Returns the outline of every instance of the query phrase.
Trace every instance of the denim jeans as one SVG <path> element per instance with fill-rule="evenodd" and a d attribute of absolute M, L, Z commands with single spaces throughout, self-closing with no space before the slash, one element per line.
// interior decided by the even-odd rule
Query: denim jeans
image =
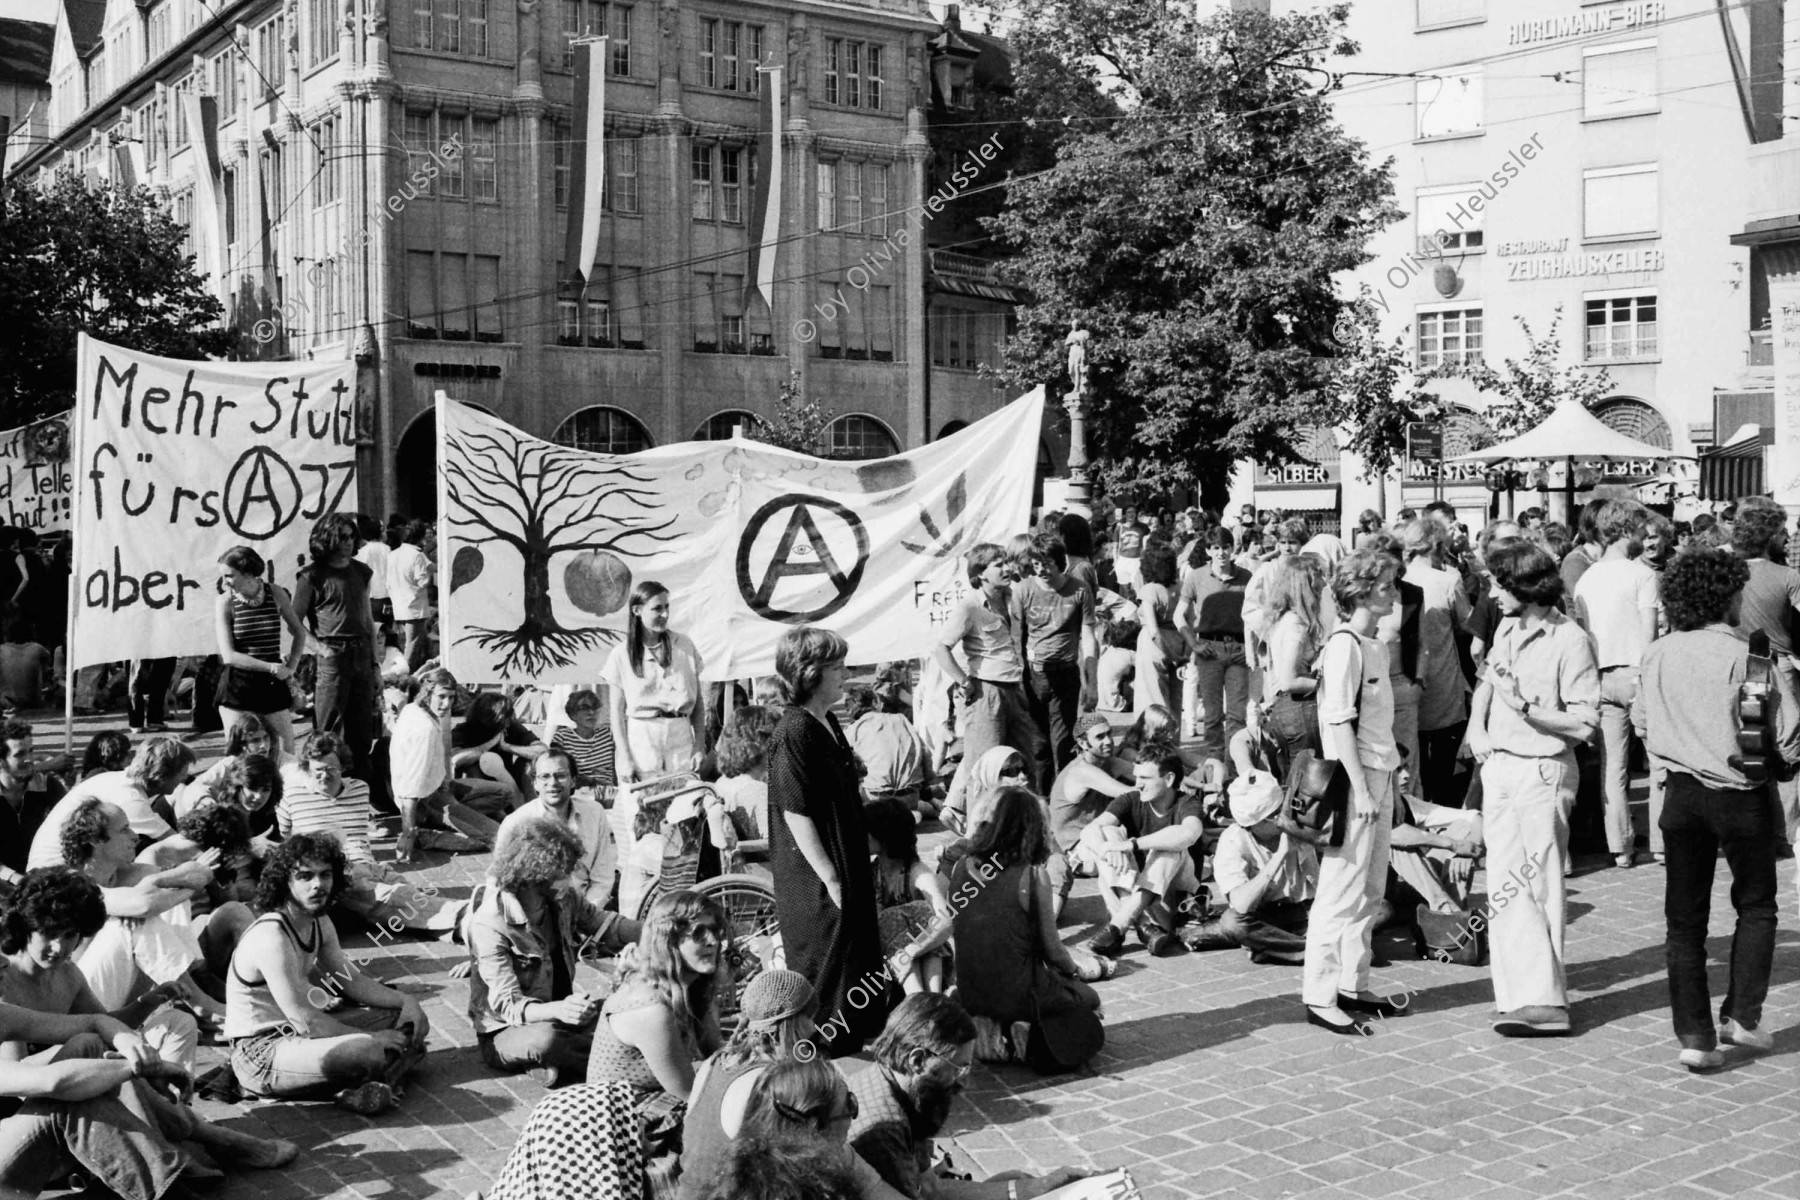
<path fill-rule="evenodd" d="M 1732 874 L 1731 899 L 1737 915 L 1730 960 L 1729 986 L 1719 1014 L 1751 1029 L 1760 1024 L 1771 972 L 1776 928 L 1776 873 L 1773 842 L 1769 837 L 1766 790 L 1734 791 L 1709 787 L 1690 775 L 1669 772 L 1661 821 L 1665 837 L 1667 942 L 1666 957 L 1675 1034 L 1684 1048 L 1707 1050 L 1717 1047 L 1706 974 L 1706 940 L 1716 859 L 1721 849 Z"/>
<path fill-rule="evenodd" d="M 1198 695 L 1205 752 L 1208 757 L 1226 759 L 1229 739 L 1245 726 L 1245 713 L 1250 687 L 1250 674 L 1243 641 L 1215 640 L 1202 637 L 1199 642 L 1209 649 L 1209 656 L 1194 655 L 1191 665 L 1198 678 Z"/>
<path fill-rule="evenodd" d="M 342 641 L 329 644 L 330 653 L 319 656 L 314 697 L 314 729 L 341 734 L 348 746 L 355 761 L 343 764 L 347 775 L 372 783 L 369 767 L 369 754 L 380 728 L 378 717 L 378 679 L 368 643 L 359 641 Z"/>
<path fill-rule="evenodd" d="M 1316 754 L 1323 753 L 1316 698 L 1312 696 L 1300 697 L 1278 694 L 1268 708 L 1264 721 L 1265 730 L 1281 745 L 1284 761 L 1276 769 L 1283 774 L 1297 752 L 1302 749 L 1310 749 Z"/>
<path fill-rule="evenodd" d="M 176 657 L 161 658 L 134 660 L 131 665 L 128 692 L 128 723 L 133 730 L 141 730 L 148 724 L 167 724 L 167 694 L 177 662 Z"/>
<path fill-rule="evenodd" d="M 1602 753 L 1602 782 L 1605 805 L 1605 831 L 1608 851 L 1615 856 L 1633 853 L 1635 841 L 1629 806 L 1629 758 L 1632 735 L 1630 709 L 1639 687 L 1640 673 L 1636 668 L 1615 667 L 1602 672 L 1599 710 Z"/>
<path fill-rule="evenodd" d="M 561 1082 L 580 1082 L 585 1079 L 594 1036 L 593 1025 L 578 1029 L 550 1021 L 537 1021 L 478 1036 L 481 1058 L 492 1069 L 512 1073 L 547 1067 L 556 1069 L 561 1074 Z"/>

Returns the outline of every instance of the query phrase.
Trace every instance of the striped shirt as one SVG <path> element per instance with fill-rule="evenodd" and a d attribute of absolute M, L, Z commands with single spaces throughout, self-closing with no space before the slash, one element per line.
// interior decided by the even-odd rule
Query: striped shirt
<path fill-rule="evenodd" d="M 552 747 L 568 754 L 573 761 L 578 784 L 607 788 L 616 786 L 614 734 L 606 724 L 601 724 L 592 736 L 584 736 L 575 728 L 559 727 L 552 739 Z"/>
<path fill-rule="evenodd" d="M 280 647 L 281 617 L 274 598 L 272 586 L 264 582 L 260 600 L 252 605 L 235 592 L 231 592 L 230 625 L 232 645 L 238 652 L 265 662 L 281 662 Z"/>
<path fill-rule="evenodd" d="M 344 776 L 339 794 L 333 797 L 319 790 L 310 776 L 295 769 L 284 769 L 283 774 L 283 795 L 276 811 L 281 836 L 285 839 L 296 833 L 323 833 L 337 836 L 349 861 L 373 863 L 374 858 L 369 840 L 368 825 L 371 816 L 370 793 L 366 783 Z"/>

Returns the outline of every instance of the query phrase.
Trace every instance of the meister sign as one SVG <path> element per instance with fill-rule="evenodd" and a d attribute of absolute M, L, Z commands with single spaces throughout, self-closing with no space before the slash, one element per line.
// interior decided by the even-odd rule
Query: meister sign
<path fill-rule="evenodd" d="M 1513 23 L 1508 28 L 1508 45 L 1524 45 L 1598 35 L 1661 23 L 1666 17 L 1666 4 L 1659 0 L 1639 0 L 1601 8 L 1592 8 L 1561 16 Z"/>

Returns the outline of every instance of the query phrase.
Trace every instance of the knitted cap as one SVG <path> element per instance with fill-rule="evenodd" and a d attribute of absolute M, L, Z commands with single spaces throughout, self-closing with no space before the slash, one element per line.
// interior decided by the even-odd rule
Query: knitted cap
<path fill-rule="evenodd" d="M 775 969 L 759 974 L 747 987 L 741 999 L 741 1013 L 744 1020 L 751 1026 L 767 1026 L 801 1013 L 815 1001 L 814 988 L 802 974 L 789 970 Z"/>
<path fill-rule="evenodd" d="M 1103 726 L 1110 730 L 1111 724 L 1108 718 L 1098 713 L 1088 713 L 1079 718 L 1074 728 L 1074 738 L 1078 744 L 1082 741 L 1090 730 Z"/>

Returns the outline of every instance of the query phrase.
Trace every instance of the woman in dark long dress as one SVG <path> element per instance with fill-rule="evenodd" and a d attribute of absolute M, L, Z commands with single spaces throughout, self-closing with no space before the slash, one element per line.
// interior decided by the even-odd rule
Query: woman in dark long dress
<path fill-rule="evenodd" d="M 787 967 L 810 980 L 819 999 L 820 1036 L 833 1058 L 854 1054 L 883 1028 L 890 999 L 878 925 L 876 895 L 853 755 L 831 708 L 841 695 L 847 644 L 829 630 L 801 626 L 784 634 L 776 653 L 776 669 L 788 707 L 771 738 L 767 778 L 771 819 L 769 831 L 778 919 Z"/>

